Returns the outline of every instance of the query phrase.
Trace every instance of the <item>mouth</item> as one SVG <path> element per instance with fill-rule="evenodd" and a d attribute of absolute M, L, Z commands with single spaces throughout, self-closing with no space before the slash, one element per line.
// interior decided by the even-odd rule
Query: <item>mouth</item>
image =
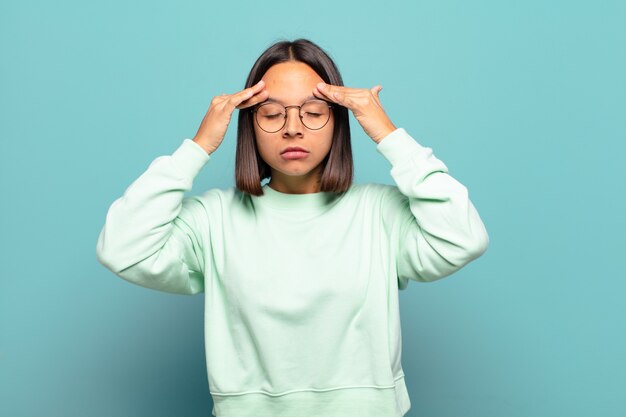
<path fill-rule="evenodd" d="M 301 159 L 306 158 L 309 154 L 309 152 L 300 147 L 288 147 L 288 148 L 282 151 L 281 154 L 282 158 L 289 160 Z"/>
<path fill-rule="evenodd" d="M 284 154 L 290 152 L 301 152 L 308 153 L 308 151 L 301 147 L 288 147 L 281 152 L 281 154 Z"/>

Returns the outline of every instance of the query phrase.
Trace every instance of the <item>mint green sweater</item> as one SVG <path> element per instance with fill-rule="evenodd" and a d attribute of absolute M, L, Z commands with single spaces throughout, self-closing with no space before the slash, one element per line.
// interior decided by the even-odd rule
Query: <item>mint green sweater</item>
<path fill-rule="evenodd" d="M 391 175 L 398 187 L 384 184 L 353 184 L 346 193 L 285 194 L 263 185 L 264 196 L 250 196 L 235 189 L 211 189 L 195 196 L 183 197 L 192 188 L 192 182 L 211 157 L 193 141 L 186 138 L 172 154 L 156 158 L 110 207 L 97 243 L 97 260 L 121 278 L 141 286 L 172 293 L 193 294 L 204 292 L 206 364 L 215 417 L 402 417 L 411 407 L 401 362 L 401 333 L 398 289 L 405 289 L 410 281 L 432 281 L 450 275 L 485 252 L 490 238 L 464 186 L 448 174 L 447 166 L 433 155 L 432 149 L 421 145 L 399 127 L 374 146 L 391 163 Z"/>

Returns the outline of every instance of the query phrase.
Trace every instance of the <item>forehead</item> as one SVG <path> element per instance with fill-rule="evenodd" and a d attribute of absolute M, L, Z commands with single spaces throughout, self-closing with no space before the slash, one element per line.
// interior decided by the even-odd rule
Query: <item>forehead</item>
<path fill-rule="evenodd" d="M 312 92 L 317 83 L 324 81 L 311 67 L 306 64 L 299 62 L 286 62 L 274 65 L 268 69 L 262 78 L 265 82 L 268 93 L 270 98 L 269 101 L 275 101 L 284 104 L 288 102 L 305 100 L 313 96 Z"/>

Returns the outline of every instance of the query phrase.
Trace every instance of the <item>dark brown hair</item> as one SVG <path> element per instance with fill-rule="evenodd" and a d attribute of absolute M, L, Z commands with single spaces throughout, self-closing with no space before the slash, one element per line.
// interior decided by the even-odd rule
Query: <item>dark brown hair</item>
<path fill-rule="evenodd" d="M 342 78 L 336 65 L 326 52 L 310 40 L 300 38 L 293 41 L 284 40 L 276 42 L 264 51 L 252 67 L 245 84 L 245 88 L 255 85 L 272 65 L 289 61 L 297 61 L 307 64 L 320 76 L 325 83 L 343 86 Z M 334 117 L 334 126 L 331 149 L 321 163 L 320 191 L 343 192 L 348 191 L 353 179 L 353 164 L 348 109 L 334 103 L 331 109 Z M 235 169 L 236 188 L 243 192 L 258 196 L 263 195 L 261 181 L 272 176 L 270 166 L 261 158 L 256 145 L 252 107 L 239 109 Z"/>

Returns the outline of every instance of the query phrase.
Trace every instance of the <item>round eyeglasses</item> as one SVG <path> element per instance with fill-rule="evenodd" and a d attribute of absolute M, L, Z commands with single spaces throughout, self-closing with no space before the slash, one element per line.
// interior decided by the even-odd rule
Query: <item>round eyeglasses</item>
<path fill-rule="evenodd" d="M 294 107 L 299 108 L 299 117 L 305 127 L 311 130 L 318 130 L 324 127 L 330 119 L 331 106 L 328 102 L 321 100 L 311 100 L 306 102 L 299 106 L 284 106 L 275 102 L 265 102 L 253 110 L 255 120 L 260 128 L 269 133 L 274 133 L 280 130 L 285 126 L 287 119 L 287 109 Z"/>

